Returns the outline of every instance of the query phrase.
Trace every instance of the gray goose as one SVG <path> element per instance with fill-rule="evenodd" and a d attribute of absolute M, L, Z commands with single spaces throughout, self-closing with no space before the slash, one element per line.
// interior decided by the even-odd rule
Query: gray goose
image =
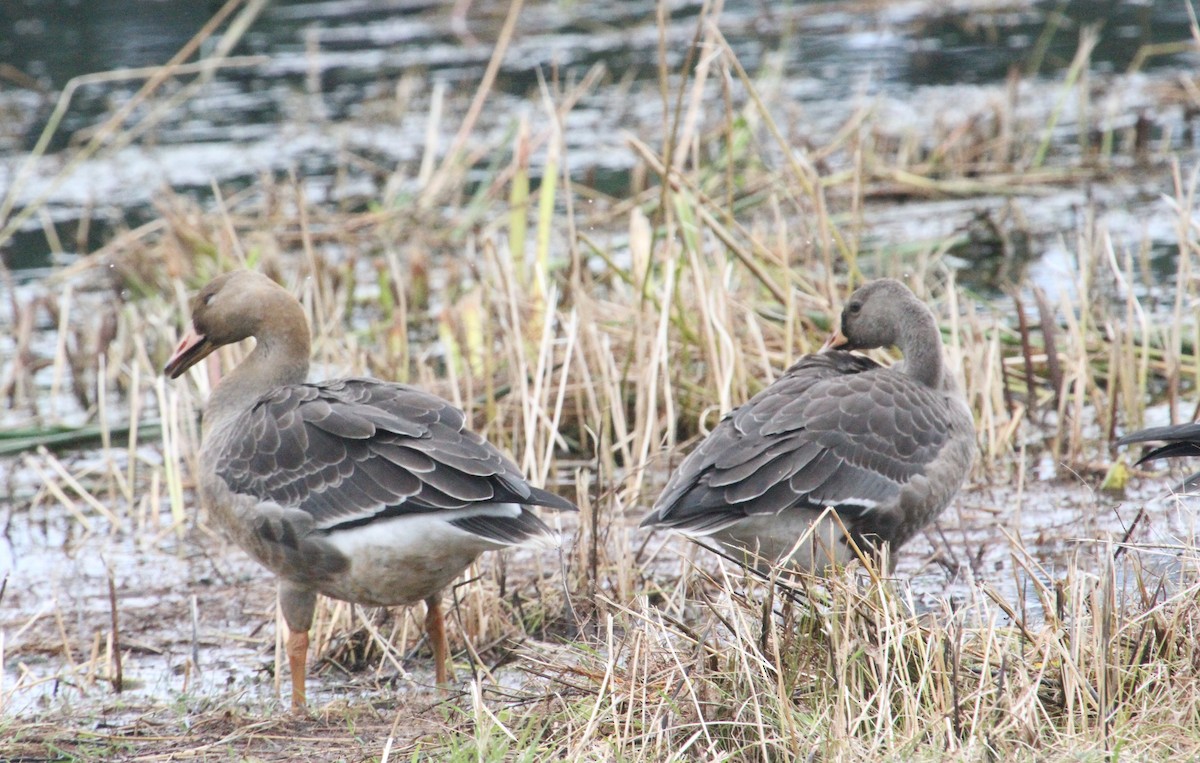
<path fill-rule="evenodd" d="M 247 270 L 219 275 L 199 291 L 192 304 L 192 325 L 163 370 L 174 379 L 220 346 L 255 336 L 255 349 L 217 385 L 204 409 L 199 482 L 200 498 L 230 539 L 278 576 L 279 602 L 290 632 L 287 642 L 294 711 L 304 711 L 306 653 L 317 594 L 370 606 L 406 605 L 424 600 L 438 683 L 447 681 L 447 650 L 439 593 L 484 551 L 528 543 L 555 543 L 554 533 L 528 507 L 574 510 L 572 502 L 529 484 L 510 459 L 465 426 L 463 413 L 443 399 L 409 386 L 366 378 L 344 378 L 308 384 L 310 332 L 299 301 L 267 277 Z"/>
<path fill-rule="evenodd" d="M 943 510 L 964 481 L 975 454 L 974 425 L 968 406 L 944 370 L 941 339 L 933 312 L 898 280 L 882 279 L 867 283 L 851 295 L 841 314 L 841 327 L 819 353 L 804 356 L 773 383 L 726 416 L 677 469 L 641 526 L 669 528 L 697 538 L 709 538 L 761 569 L 783 561 L 800 570 L 819 573 L 832 564 L 845 564 L 857 556 L 848 539 L 865 553 L 878 556 L 886 543 L 894 552 Z M 848 350 L 895 346 L 904 354 L 904 361 L 887 368 Z"/>

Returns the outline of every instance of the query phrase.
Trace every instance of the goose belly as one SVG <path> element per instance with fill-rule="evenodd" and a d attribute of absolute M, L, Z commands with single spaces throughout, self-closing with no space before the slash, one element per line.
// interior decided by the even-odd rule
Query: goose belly
<path fill-rule="evenodd" d="M 318 592 L 334 598 L 370 606 L 394 606 L 411 604 L 429 597 L 445 588 L 484 551 L 501 546 L 454 526 L 440 518 L 428 514 L 375 521 L 363 526 L 331 532 L 325 540 L 349 561 L 348 569 L 319 583 Z"/>
<path fill-rule="evenodd" d="M 828 513 L 804 509 L 790 509 L 777 514 L 750 515 L 712 533 L 710 537 L 721 544 L 735 558 L 763 570 L 785 560 L 789 566 L 802 571 L 820 573 L 833 564 L 844 565 L 856 557 L 845 542 L 845 535 L 841 527 Z"/>

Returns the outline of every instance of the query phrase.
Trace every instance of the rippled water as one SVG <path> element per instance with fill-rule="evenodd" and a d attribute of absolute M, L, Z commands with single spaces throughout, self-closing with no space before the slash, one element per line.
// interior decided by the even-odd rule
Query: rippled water
<path fill-rule="evenodd" d="M 48 155 L 34 163 L 31 181 L 18 193 L 18 207 L 49 193 L 48 212 L 68 245 L 81 214 L 95 218 L 88 243 L 94 247 L 118 224 L 135 224 L 154 215 L 148 205 L 162 186 L 208 198 L 213 181 L 227 189 L 252 184 L 260 174 L 293 172 L 310 180 L 311 199 L 355 204 L 378 198 L 384 179 L 372 170 L 412 165 L 422 157 L 432 97 L 443 93 L 447 109 L 437 141 L 444 152 L 477 86 L 508 5 L 490 0 L 473 2 L 462 24 L 455 25 L 449 2 L 297 2 L 270 3 L 233 52 L 251 58 L 241 67 L 223 70 L 133 146 L 86 162 L 57 190 L 48 186 L 72 143 L 132 94 L 141 81 L 89 84 L 79 90 Z M 1139 93 L 1172 82 L 1200 62 L 1194 52 L 1153 57 L 1136 77 L 1121 77 L 1143 44 L 1187 40 L 1189 27 L 1183 4 L 960 2 L 947 9 L 939 2 L 801 2 L 784 5 L 729 1 L 720 13 L 720 28 L 748 72 L 762 76 L 779 120 L 797 144 L 826 142 L 855 109 L 870 106 L 899 134 L 974 111 L 1001 94 L 1010 68 L 1030 66 L 1031 48 L 1045 43 L 1038 74 L 1030 78 L 1018 108 L 1048 115 L 1083 25 L 1104 21 L 1091 72 L 1100 96 L 1121 103 L 1121 117 L 1135 113 Z M 578 81 L 595 65 L 607 74 L 567 115 L 564 139 L 575 179 L 618 195 L 626 190 L 634 156 L 625 143 L 626 132 L 652 141 L 660 136 L 664 110 L 657 84 L 660 35 L 655 12 L 644 3 L 531 2 L 525 7 L 475 138 L 489 145 L 522 118 L 539 117 L 538 78 Z M 8 188 L 68 78 L 86 73 L 159 64 L 185 43 L 211 12 L 204 4 L 177 0 L 139 3 L 134 14 L 115 1 L 68 5 L 54 0 L 28 0 L 0 7 L 0 27 L 14 30 L 0 41 L 0 62 L 8 62 L 45 91 L 8 86 L 0 97 L 0 191 Z M 1169 216 L 1154 211 L 1155 192 L 1126 177 L 1100 187 L 1140 222 L 1149 214 L 1152 241 L 1169 241 Z M 897 238 L 928 240 L 969 219 L 972 209 L 905 207 Z M 677 2 L 661 35 L 669 69 L 677 72 L 696 33 L 700 3 Z M 47 266 L 51 251 L 36 219 L 0 251 L 10 268 Z M 1152 114 L 1155 134 L 1185 153 L 1195 151 L 1190 114 Z M 1031 211 L 1051 218 L 1031 220 L 1036 230 L 1051 233 L 1085 198 L 1068 191 Z M 1070 136 L 1073 116 L 1068 112 L 1058 128 Z M 711 83 L 713 104 L 722 102 L 717 83 Z M 974 198 L 973 209 L 996 203 Z"/>

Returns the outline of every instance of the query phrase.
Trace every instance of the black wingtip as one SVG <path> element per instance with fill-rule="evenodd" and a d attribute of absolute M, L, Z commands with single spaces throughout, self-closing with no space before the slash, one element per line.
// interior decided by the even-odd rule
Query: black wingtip
<path fill-rule="evenodd" d="M 531 542 L 549 543 L 556 546 L 559 542 L 558 534 L 542 521 L 534 512 L 522 510 L 517 517 L 507 516 L 474 515 L 451 520 L 450 523 L 458 528 L 499 544 L 510 546 L 524 545 Z"/>
<path fill-rule="evenodd" d="M 1200 457 L 1200 442 L 1182 442 L 1180 443 L 1170 443 L 1153 449 L 1146 453 L 1134 465 L 1140 465 L 1147 462 L 1167 458 Z"/>
<path fill-rule="evenodd" d="M 531 505 L 543 506 L 548 508 L 565 511 L 578 511 L 578 507 L 574 503 L 567 499 L 552 492 L 531 486 L 531 491 L 530 498 L 525 502 Z"/>
<path fill-rule="evenodd" d="M 657 510 L 653 510 L 645 516 L 639 524 L 639 528 L 656 528 L 660 526 L 661 519 Z"/>
<path fill-rule="evenodd" d="M 1115 442 L 1119 447 L 1141 442 L 1160 441 L 1178 444 L 1190 443 L 1197 448 L 1197 454 L 1200 455 L 1200 423 L 1191 423 L 1187 424 L 1146 428 L 1124 435 Z"/>
<path fill-rule="evenodd" d="M 1135 466 L 1154 460 L 1174 458 L 1200 457 L 1200 424 L 1193 423 L 1184 425 L 1157 427 L 1140 430 L 1126 435 L 1116 441 L 1117 447 L 1146 442 L 1160 442 L 1164 443 L 1147 451 L 1135 462 Z"/>

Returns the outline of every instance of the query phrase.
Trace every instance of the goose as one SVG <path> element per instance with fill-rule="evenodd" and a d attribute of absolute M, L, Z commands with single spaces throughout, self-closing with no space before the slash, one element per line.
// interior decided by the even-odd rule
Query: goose
<path fill-rule="evenodd" d="M 248 554 L 278 577 L 278 600 L 289 631 L 286 647 L 291 675 L 293 712 L 304 713 L 306 660 L 317 594 L 357 604 L 384 607 L 426 603 L 425 627 L 434 653 L 436 682 L 447 682 L 447 646 L 440 592 L 484 551 L 526 544 L 556 544 L 555 534 L 530 508 L 536 506 L 561 511 L 577 510 L 571 501 L 530 484 L 511 460 L 466 426 L 463 412 L 439 397 L 407 385 L 366 378 L 341 378 L 308 384 L 310 333 L 303 309 L 294 296 L 263 274 L 242 270 L 220 275 L 202 288 L 191 303 L 191 326 L 163 369 L 174 380 L 219 347 L 255 337 L 254 350 L 216 385 L 203 409 L 198 482 L 199 498 L 221 529 Z"/>
<path fill-rule="evenodd" d="M 940 334 L 933 312 L 903 284 L 893 278 L 868 282 L 852 293 L 841 314 L 841 326 L 820 352 L 805 356 L 745 404 L 729 413 L 680 464 L 641 525 L 650 528 L 667 528 L 697 539 L 710 538 L 736 557 L 764 570 L 779 563 L 804 572 L 822 574 L 832 565 L 847 565 L 860 551 L 878 560 L 887 546 L 894 566 L 894 552 L 941 513 L 963 484 L 976 453 L 974 424 L 968 405 L 946 371 Z M 904 360 L 889 367 L 849 351 L 898 346 Z"/>

